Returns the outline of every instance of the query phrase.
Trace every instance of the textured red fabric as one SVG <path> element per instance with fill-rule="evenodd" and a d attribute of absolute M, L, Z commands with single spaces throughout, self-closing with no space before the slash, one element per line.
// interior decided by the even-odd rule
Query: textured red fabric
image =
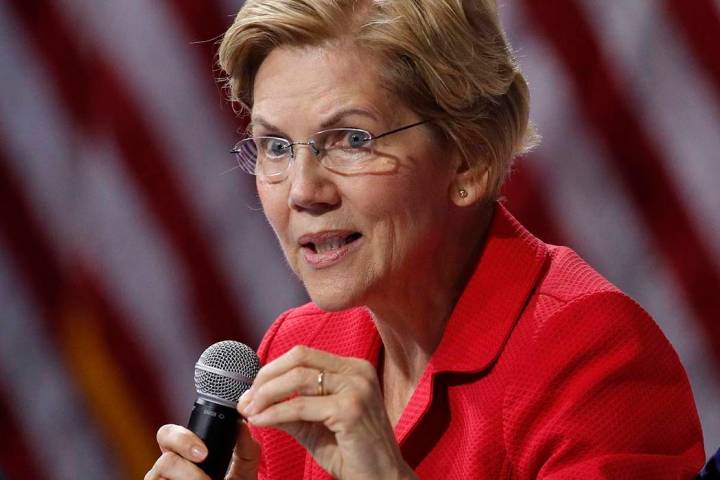
<path fill-rule="evenodd" d="M 703 467 L 704 455 L 700 425 L 688 380 L 674 350 L 651 318 L 634 301 L 610 284 L 568 248 L 546 245 L 527 232 L 502 206 L 498 206 L 484 250 L 474 273 L 449 320 L 444 336 L 394 430 L 405 459 L 423 479 L 536 479 L 643 479 L 690 479 Z M 339 312 L 325 312 L 310 304 L 284 313 L 272 326 L 261 344 L 259 355 L 265 364 L 299 343 L 345 356 L 365 358 L 377 365 L 381 342 L 368 311 L 362 308 Z M 270 428 L 252 428 L 262 447 L 261 479 L 321 479 L 330 477 L 297 442 L 281 431 Z"/>

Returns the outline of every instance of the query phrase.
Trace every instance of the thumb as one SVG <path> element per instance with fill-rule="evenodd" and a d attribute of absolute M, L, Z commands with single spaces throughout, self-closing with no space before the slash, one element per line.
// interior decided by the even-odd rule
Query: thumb
<path fill-rule="evenodd" d="M 246 421 L 241 421 L 237 440 L 235 446 L 230 467 L 226 479 L 231 480 L 256 480 L 258 467 L 260 459 L 260 445 L 255 441 L 251 435 Z"/>

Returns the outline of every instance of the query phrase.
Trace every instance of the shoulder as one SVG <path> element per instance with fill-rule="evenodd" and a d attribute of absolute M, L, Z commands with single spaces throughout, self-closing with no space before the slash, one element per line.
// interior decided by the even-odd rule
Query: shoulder
<path fill-rule="evenodd" d="M 516 328 L 519 342 L 525 344 L 522 348 L 527 354 L 524 358 L 535 366 L 534 372 L 545 372 L 549 375 L 569 374 L 567 378 L 583 376 L 583 369 L 591 369 L 595 374 L 602 375 L 604 370 L 608 375 L 644 377 L 644 381 L 674 382 L 683 388 L 688 385 L 686 374 L 675 351 L 652 317 L 635 301 L 603 277 L 570 249 L 563 247 L 550 247 L 550 257 L 545 274 Z M 615 383 L 601 385 L 605 387 L 615 387 Z"/>
<path fill-rule="evenodd" d="M 336 339 L 343 338 L 343 334 L 353 322 L 363 321 L 367 314 L 365 309 L 359 308 L 336 312 L 329 312 L 322 310 L 312 303 L 307 304 L 288 310 L 280 315 L 273 323 L 265 335 L 258 349 L 258 355 L 263 365 L 281 355 L 296 345 L 318 346 L 318 343 L 326 343 L 327 339 Z"/>
<path fill-rule="evenodd" d="M 590 294 L 614 292 L 621 293 L 619 289 L 612 284 L 586 262 L 572 249 L 565 247 L 547 245 L 547 259 L 546 268 L 537 292 L 539 296 L 555 300 L 559 306 Z"/>
<path fill-rule="evenodd" d="M 541 470 L 571 476 L 581 476 L 596 472 L 682 472 L 686 474 L 695 471 L 702 462 L 702 435 L 688 379 L 676 353 L 653 319 L 636 302 L 605 279 L 570 249 L 550 246 L 550 258 L 545 273 L 507 345 L 509 357 L 514 359 L 503 407 L 505 445 L 511 455 L 524 460 L 516 465 L 519 471 L 536 473 Z"/>
<path fill-rule="evenodd" d="M 528 305 L 524 319 L 533 332 L 533 338 L 538 342 L 557 342 L 560 336 L 567 335 L 569 344 L 591 342 L 602 344 L 607 349 L 634 342 L 645 347 L 660 348 L 664 353 L 663 358 L 670 360 L 681 369 L 677 356 L 666 338 L 650 315 L 634 300 L 606 279 L 569 248 L 550 246 L 545 273 Z"/>

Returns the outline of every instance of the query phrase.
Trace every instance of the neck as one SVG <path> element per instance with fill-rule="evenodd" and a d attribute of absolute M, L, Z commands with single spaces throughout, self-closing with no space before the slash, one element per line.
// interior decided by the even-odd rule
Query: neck
<path fill-rule="evenodd" d="M 460 220 L 448 245 L 442 248 L 443 256 L 434 255 L 434 263 L 418 270 L 431 273 L 420 275 L 416 273 L 409 275 L 399 291 L 389 292 L 380 300 L 368 305 L 383 343 L 384 351 L 383 375 L 385 380 L 413 389 L 422 375 L 432 354 L 440 343 L 452 311 L 464 288 L 473 272 L 484 242 L 493 211 L 491 207 L 465 214 L 469 217 Z M 458 243 L 458 238 L 467 240 Z"/>

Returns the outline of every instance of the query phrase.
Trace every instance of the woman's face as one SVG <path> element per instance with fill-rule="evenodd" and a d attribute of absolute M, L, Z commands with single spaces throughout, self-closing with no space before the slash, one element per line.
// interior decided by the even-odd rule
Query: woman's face
<path fill-rule="evenodd" d="M 264 211 L 278 238 L 290 266 L 301 279 L 313 301 L 323 309 L 334 310 L 393 301 L 394 297 L 438 274 L 443 250 L 450 243 L 464 240 L 453 238 L 448 223 L 457 165 L 427 125 L 422 125 L 375 141 L 375 151 L 396 165 L 391 172 L 344 175 L 324 168 L 308 147 L 299 146 L 286 179 L 272 184 L 257 176 L 257 187 Z M 281 47 L 274 49 L 262 64 L 255 79 L 252 127 L 254 136 L 272 135 L 303 142 L 320 130 L 339 127 L 353 127 L 366 130 L 375 135 L 421 120 L 380 84 L 376 69 L 380 68 L 370 55 L 351 45 L 330 47 Z"/>

